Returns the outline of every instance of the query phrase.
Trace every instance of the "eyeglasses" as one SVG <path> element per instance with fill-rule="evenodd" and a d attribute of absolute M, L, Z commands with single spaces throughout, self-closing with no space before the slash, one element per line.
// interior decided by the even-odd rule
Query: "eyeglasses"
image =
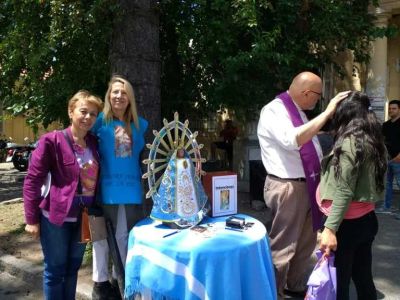
<path fill-rule="evenodd" d="M 316 94 L 321 97 L 322 95 L 323 94 L 312 90 L 306 90 L 302 92 L 305 92 L 303 93 L 307 92 L 311 92 L 315 94 Z"/>

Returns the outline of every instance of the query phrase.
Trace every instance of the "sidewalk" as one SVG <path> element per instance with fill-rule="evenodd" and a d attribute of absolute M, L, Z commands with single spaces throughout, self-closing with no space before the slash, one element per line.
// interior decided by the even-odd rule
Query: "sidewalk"
<path fill-rule="evenodd" d="M 31 286 L 41 287 L 42 285 L 43 264 L 38 265 L 24 259 L 4 253 L 0 249 L 0 272 L 5 271 L 13 276 L 23 280 L 23 281 Z M 89 265 L 80 269 L 78 277 L 77 293 L 76 295 L 78 300 L 87 300 L 91 299 L 91 295 L 93 284 L 91 277 L 91 263 Z M 249 194 L 245 193 L 240 193 L 239 206 L 239 212 L 250 215 L 258 219 L 265 224 L 269 219 L 269 214 L 265 209 L 257 211 L 251 208 L 250 205 Z M 28 247 L 40 247 L 39 242 L 36 241 L 28 245 Z M 5 299 L 7 300 L 16 299 L 25 299 L 25 296 L 15 297 L 15 295 Z M 21 197 L 13 200 L 11 202 L 22 202 Z M 0 299 L 2 295 L 0 290 Z"/>
<path fill-rule="evenodd" d="M 373 269 L 374 279 L 378 292 L 378 299 L 396 300 L 400 299 L 400 260 L 398 259 L 400 244 L 400 236 L 399 232 L 400 226 L 400 221 L 395 219 L 392 215 L 382 215 L 378 215 L 379 225 L 379 231 L 374 243 L 373 252 Z M 41 286 L 42 282 L 42 274 L 43 266 L 33 264 L 29 261 L 0 252 L 0 272 L 4 271 L 32 285 Z M 238 198 L 238 212 L 250 215 L 256 218 L 266 225 L 270 222 L 270 214 L 266 209 L 256 210 L 251 207 L 250 202 L 250 195 L 247 193 L 239 193 Z M 91 277 L 91 265 L 80 270 L 77 289 L 77 298 L 82 300 L 91 299 L 92 284 Z M 8 169 L 4 164 L 0 164 L 0 172 L 12 172 L 12 169 Z M 262 202 L 257 201 L 253 201 L 253 207 L 263 207 Z M 396 191 L 394 203 L 399 203 L 400 197 L 400 193 Z M 353 287 L 350 299 L 356 299 L 356 294 Z M 4 298 L 6 299 L 26 299 L 23 297 L 17 298 Z M 21 193 L 22 185 L 19 181 L 19 190 Z M 2 179 L 2 184 L 0 184 L 0 191 L 4 183 Z M 18 178 L 21 174 L 15 174 Z"/>
<path fill-rule="evenodd" d="M 14 199 L 22 197 L 22 185 L 26 172 L 21 172 L 15 169 L 14 168 L 12 163 L 0 163 L 0 202 Z"/>
<path fill-rule="evenodd" d="M 43 264 L 38 265 L 25 259 L 20 258 L 17 253 L 14 257 L 6 253 L 0 249 L 0 273 L 6 273 L 10 276 L 1 276 L 2 281 L 10 280 L 14 277 L 22 282 L 25 290 L 34 290 L 39 288 L 41 296 Z M 22 202 L 22 191 L 23 179 L 27 172 L 20 172 L 13 168 L 12 163 L 0 163 L 0 205 L 7 205 L 7 203 L 15 203 Z M 91 263 L 90 266 L 80 269 L 77 290 L 77 299 L 82 300 L 91 299 L 92 282 L 91 279 Z M 24 295 L 24 293 L 11 293 L 8 295 L 3 295 L 8 292 L 4 290 L 4 284 L 0 289 L 0 298 L 9 300 L 13 299 L 32 299 L 32 295 Z M 40 245 L 39 241 L 33 241 L 25 247 L 32 248 L 31 252 L 36 251 Z M 30 287 L 25 289 L 25 285 Z"/>

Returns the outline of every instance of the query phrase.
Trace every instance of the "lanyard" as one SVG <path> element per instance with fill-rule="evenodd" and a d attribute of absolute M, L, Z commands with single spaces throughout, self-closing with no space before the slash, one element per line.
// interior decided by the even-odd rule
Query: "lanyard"
<path fill-rule="evenodd" d="M 82 200 L 82 187 L 81 183 L 80 174 L 78 176 L 78 183 L 77 190 L 80 201 L 80 204 L 78 204 L 82 207 L 84 207 L 84 202 Z M 66 130 L 67 129 L 62 130 L 63 133 L 65 138 L 69 145 L 71 149 L 75 156 L 75 152 L 72 145 L 72 142 Z"/>

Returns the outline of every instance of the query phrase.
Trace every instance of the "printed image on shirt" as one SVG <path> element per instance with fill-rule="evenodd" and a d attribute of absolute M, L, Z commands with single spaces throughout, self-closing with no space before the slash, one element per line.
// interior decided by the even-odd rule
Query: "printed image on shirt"
<path fill-rule="evenodd" d="M 131 157 L 132 153 L 132 142 L 124 127 L 122 126 L 117 125 L 114 127 L 115 143 L 115 156 L 118 157 L 124 158 L 125 157 Z"/>
<path fill-rule="evenodd" d="M 98 175 L 99 168 L 98 164 L 96 160 L 88 160 L 90 161 L 84 163 L 81 167 L 80 176 L 82 187 L 83 194 L 87 196 L 93 196 L 95 193 L 96 183 Z"/>

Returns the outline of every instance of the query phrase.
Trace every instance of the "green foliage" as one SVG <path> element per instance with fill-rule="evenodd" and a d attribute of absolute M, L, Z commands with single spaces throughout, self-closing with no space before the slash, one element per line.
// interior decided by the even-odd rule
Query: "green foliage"
<path fill-rule="evenodd" d="M 270 1 L 264 0 L 243 1 L 239 0 L 208 0 L 186 1 L 167 0 L 160 3 L 161 13 L 162 91 L 162 107 L 164 115 L 176 110 L 188 115 L 203 115 L 204 112 L 225 107 L 234 109 L 239 118 L 248 119 L 256 116 L 255 112 L 280 91 L 287 88 L 293 76 L 304 69 L 322 73 L 326 64 L 334 63 L 335 56 L 342 50 L 352 49 L 358 62 L 367 62 L 369 58 L 369 44 L 375 37 L 389 34 L 388 28 L 380 29 L 373 26 L 374 17 L 367 12 L 370 4 L 377 5 L 376 1 L 355 0 L 349 1 L 314 0 L 295 1 L 279 0 Z M 341 66 L 336 66 L 339 72 Z"/>
<path fill-rule="evenodd" d="M 194 0 L 190 1 L 174 0 L 159 1 L 160 17 L 160 42 L 162 66 L 161 75 L 162 115 L 170 118 L 172 112 L 178 111 L 185 117 L 202 116 L 207 112 L 226 107 L 234 110 L 239 118 L 248 119 L 256 117 L 256 111 L 283 89 L 287 88 L 293 76 L 304 69 L 322 73 L 325 65 L 333 62 L 337 53 L 345 49 L 352 49 L 358 62 L 367 62 L 369 58 L 369 44 L 375 37 L 394 36 L 398 31 L 393 28 L 377 28 L 373 26 L 374 16 L 368 14 L 368 5 L 378 5 L 376 0 L 352 0 L 347 1 L 313 0 L 294 1 L 280 0 Z M 0 99 L 12 114 L 27 114 L 29 124 L 33 126 L 42 121 L 46 125 L 59 118 L 67 122 L 66 105 L 68 99 L 79 89 L 87 89 L 102 96 L 109 76 L 109 49 L 113 25 L 113 12 L 119 12 L 117 0 L 81 0 L 59 1 L 3 0 L 0 5 Z"/>
<path fill-rule="evenodd" d="M 33 126 L 41 121 L 46 126 L 53 121 L 59 119 L 67 123 L 67 100 L 80 89 L 87 89 L 100 95 L 104 92 L 104 88 L 109 76 L 108 50 L 112 24 L 111 12 L 115 7 L 115 1 L 111 0 L 83 1 L 32 1 L 28 0 L 18 1 L 5 0 L 0 3 L 0 83 L 2 87 L 0 96 L 6 107 L 13 114 L 25 113 L 29 124 Z"/>

